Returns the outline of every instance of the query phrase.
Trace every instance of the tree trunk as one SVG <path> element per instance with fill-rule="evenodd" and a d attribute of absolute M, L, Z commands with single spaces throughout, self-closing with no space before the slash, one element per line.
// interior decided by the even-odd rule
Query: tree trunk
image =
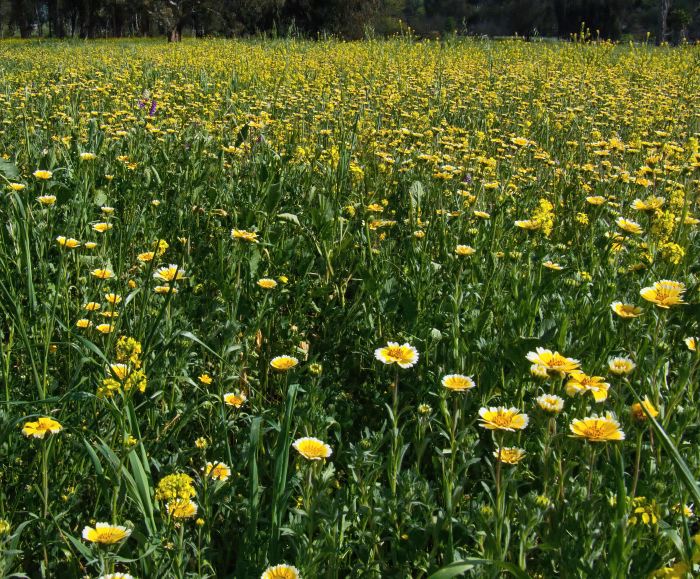
<path fill-rule="evenodd" d="M 668 16 L 670 9 L 671 4 L 671 0 L 660 0 L 659 25 L 659 36 L 658 43 L 660 44 L 666 41 L 667 35 L 667 28 Z"/>

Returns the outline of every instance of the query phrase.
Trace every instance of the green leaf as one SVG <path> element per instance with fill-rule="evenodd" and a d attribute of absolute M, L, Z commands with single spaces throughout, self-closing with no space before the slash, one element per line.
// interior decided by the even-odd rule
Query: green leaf
<path fill-rule="evenodd" d="M 439 570 L 431 575 L 428 579 L 448 579 L 462 575 L 478 566 L 493 565 L 509 573 L 519 579 L 529 579 L 529 575 L 517 567 L 513 564 L 486 559 L 476 558 L 469 558 L 464 560 L 453 563 Z"/>
<path fill-rule="evenodd" d="M 0 173 L 2 173 L 9 179 L 20 179 L 20 174 L 18 169 L 15 164 L 7 160 L 0 158 Z"/>

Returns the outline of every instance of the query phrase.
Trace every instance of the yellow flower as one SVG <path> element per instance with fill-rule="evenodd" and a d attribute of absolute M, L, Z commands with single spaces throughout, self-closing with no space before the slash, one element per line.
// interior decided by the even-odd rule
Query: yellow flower
<path fill-rule="evenodd" d="M 232 229 L 231 234 L 232 239 L 236 239 L 252 243 L 259 243 L 258 236 L 257 232 L 251 232 L 246 230 Z"/>
<path fill-rule="evenodd" d="M 592 205 L 599 206 L 605 203 L 605 198 L 601 196 L 589 196 L 585 198 L 587 202 Z"/>
<path fill-rule="evenodd" d="M 482 211 L 474 210 L 473 214 L 477 217 L 481 218 L 482 219 L 490 219 L 490 215 L 488 212 Z"/>
<path fill-rule="evenodd" d="M 297 568 L 293 566 L 285 564 L 279 564 L 277 565 L 268 567 L 261 576 L 261 579 L 300 579 L 300 574 Z"/>
<path fill-rule="evenodd" d="M 530 368 L 530 372 L 533 377 L 540 379 L 546 379 L 549 377 L 548 368 L 540 364 L 532 364 Z"/>
<path fill-rule="evenodd" d="M 244 393 L 240 392 L 233 392 L 229 393 L 225 393 L 223 397 L 225 404 L 237 408 L 241 407 L 246 401 L 247 397 Z"/>
<path fill-rule="evenodd" d="M 298 363 L 298 359 L 292 356 L 282 355 L 274 358 L 270 361 L 270 365 L 275 369 L 281 371 L 286 371 L 291 369 L 295 367 Z"/>
<path fill-rule="evenodd" d="M 49 417 L 41 417 L 34 421 L 26 422 L 22 429 L 22 434 L 28 437 L 43 439 L 48 434 L 58 434 L 64 427 L 57 421 Z"/>
<path fill-rule="evenodd" d="M 88 152 L 81 152 L 79 156 L 82 161 L 90 161 L 96 159 L 96 155 L 94 153 Z"/>
<path fill-rule="evenodd" d="M 656 418 L 660 414 L 646 395 L 641 403 L 638 402 L 631 405 L 630 410 L 631 413 L 634 418 L 639 421 L 644 421 L 648 419 L 647 412 L 651 417 Z"/>
<path fill-rule="evenodd" d="M 388 365 L 396 363 L 400 367 L 404 369 L 410 368 L 416 364 L 419 358 L 419 354 L 414 347 L 407 343 L 400 345 L 394 342 L 388 342 L 387 347 L 379 348 L 375 350 L 375 358 L 383 363 Z"/>
<path fill-rule="evenodd" d="M 685 337 L 684 341 L 689 350 L 694 352 L 697 351 L 697 338 L 693 337 Z"/>
<path fill-rule="evenodd" d="M 603 377 L 597 376 L 589 376 L 582 372 L 577 370 L 570 373 L 570 378 L 566 385 L 566 391 L 569 396 L 573 396 L 591 391 L 596 402 L 601 402 L 606 400 L 608 396 L 609 384 L 605 382 Z"/>
<path fill-rule="evenodd" d="M 457 245 L 455 249 L 455 254 L 459 255 L 460 256 L 469 256 L 473 255 L 476 251 L 475 249 L 470 246 L 466 245 Z"/>
<path fill-rule="evenodd" d="M 83 246 L 87 249 L 94 249 L 97 245 L 97 243 L 95 242 L 86 242 Z"/>
<path fill-rule="evenodd" d="M 482 407 L 479 411 L 481 422 L 480 426 L 490 430 L 505 430 L 510 431 L 521 430 L 527 427 L 529 420 L 528 416 L 520 411 L 516 408 L 494 407 Z"/>
<path fill-rule="evenodd" d="M 55 239 L 59 246 L 66 247 L 72 249 L 76 248 L 80 246 L 80 242 L 73 238 L 67 238 L 64 236 L 59 236 Z"/>
<path fill-rule="evenodd" d="M 105 323 L 96 326 L 96 329 L 101 333 L 106 334 L 111 333 L 115 329 L 113 325 Z"/>
<path fill-rule="evenodd" d="M 523 449 L 515 447 L 500 447 L 493 451 L 493 456 L 499 461 L 506 464 L 514 465 L 520 462 L 524 457 L 526 453 Z"/>
<path fill-rule="evenodd" d="M 328 458 L 332 455 L 332 450 L 330 446 L 324 442 L 316 438 L 310 437 L 304 437 L 296 440 L 292 446 L 305 458 L 311 460 L 319 460 Z"/>
<path fill-rule="evenodd" d="M 100 223 L 93 224 L 92 229 L 99 233 L 103 233 L 112 229 L 112 225 L 108 223 L 100 222 Z"/>
<path fill-rule="evenodd" d="M 655 282 L 653 286 L 647 287 L 640 290 L 640 294 L 644 299 L 653 303 L 662 308 L 667 309 L 671 306 L 676 305 L 681 305 L 685 303 L 682 299 L 684 293 L 686 289 L 685 285 L 681 282 L 677 282 L 669 280 L 663 280 Z"/>
<path fill-rule="evenodd" d="M 113 305 L 119 304 L 122 300 L 122 298 L 120 295 L 113 293 L 108 293 L 104 295 L 106 301 Z"/>
<path fill-rule="evenodd" d="M 616 357 L 609 359 L 608 364 L 609 369 L 613 374 L 620 375 L 625 375 L 630 373 L 636 368 L 636 364 L 629 358 L 625 357 Z"/>
<path fill-rule="evenodd" d="M 11 183 L 7 186 L 12 190 L 18 192 L 24 190 L 26 187 L 26 185 L 19 183 Z"/>
<path fill-rule="evenodd" d="M 546 412 L 556 414 L 560 413 L 563 409 L 564 405 L 564 401 L 561 397 L 554 395 L 547 394 L 543 394 L 536 398 L 536 401 L 539 407 Z"/>
<path fill-rule="evenodd" d="M 117 377 L 121 381 L 125 380 L 129 374 L 129 368 L 126 364 L 120 363 L 110 364 L 109 368 L 110 372 Z"/>
<path fill-rule="evenodd" d="M 150 252 L 145 252 L 138 254 L 137 259 L 142 262 L 148 262 L 152 261 L 155 256 L 155 252 L 153 251 L 148 251 Z"/>
<path fill-rule="evenodd" d="M 527 359 L 531 362 L 543 366 L 550 372 L 569 373 L 580 367 L 580 362 L 575 359 L 565 357 L 558 353 L 541 347 L 537 347 L 535 352 L 528 352 Z"/>
<path fill-rule="evenodd" d="M 170 264 L 169 266 L 165 267 L 161 267 L 157 269 L 155 273 L 153 273 L 153 278 L 166 282 L 171 282 L 175 280 L 180 280 L 185 279 L 185 271 L 174 264 Z"/>
<path fill-rule="evenodd" d="M 544 263 L 543 261 L 543 266 L 549 269 L 557 271 L 561 271 L 563 268 L 562 266 L 558 264 L 551 261 L 545 261 Z"/>
<path fill-rule="evenodd" d="M 52 172 L 47 170 L 36 170 L 33 174 L 34 177 L 39 180 L 48 180 L 52 178 Z"/>
<path fill-rule="evenodd" d="M 160 294 L 166 294 L 168 293 L 177 294 L 179 290 L 173 286 L 158 285 L 154 287 L 154 292 Z"/>
<path fill-rule="evenodd" d="M 450 374 L 444 376 L 441 381 L 443 386 L 448 389 L 453 391 L 462 392 L 466 391 L 475 387 L 476 385 L 474 381 L 471 377 L 459 374 Z"/>
<path fill-rule="evenodd" d="M 37 202 L 38 200 L 40 204 L 44 205 L 51 206 L 55 204 L 57 199 L 55 195 L 44 195 L 37 197 Z"/>
<path fill-rule="evenodd" d="M 175 519 L 186 519 L 193 518 L 198 513 L 198 508 L 194 501 L 185 499 L 176 499 L 166 503 L 166 509 L 168 514 Z"/>
<path fill-rule="evenodd" d="M 202 373 L 198 378 L 199 382 L 205 385 L 209 385 L 212 384 L 213 380 L 207 373 Z"/>
<path fill-rule="evenodd" d="M 124 573 L 119 572 L 115 573 L 112 573 L 98 577 L 97 579 L 136 579 L 135 577 L 127 573 Z"/>
<path fill-rule="evenodd" d="M 76 321 L 76 327 L 83 329 L 90 327 L 93 323 L 88 319 L 83 318 Z"/>
<path fill-rule="evenodd" d="M 616 221 L 617 226 L 624 231 L 631 234 L 640 234 L 644 231 L 637 222 L 623 218 L 624 217 L 619 217 Z"/>
<path fill-rule="evenodd" d="M 593 416 L 573 420 L 570 425 L 570 429 L 575 437 L 584 438 L 589 441 L 593 442 L 620 441 L 625 439 L 625 434 L 621 429 L 619 423 L 611 413 L 607 413 L 605 416 L 591 415 Z"/>
<path fill-rule="evenodd" d="M 102 269 L 95 269 L 90 274 L 99 279 L 106 280 L 114 277 L 114 273 L 109 269 L 106 268 Z"/>
<path fill-rule="evenodd" d="M 156 500 L 163 500 L 170 501 L 179 499 L 182 500 L 187 500 L 195 496 L 195 490 L 193 485 L 194 481 L 190 476 L 182 473 L 176 473 L 167 476 L 160 480 L 156 488 L 155 497 Z"/>
<path fill-rule="evenodd" d="M 96 523 L 94 528 L 87 526 L 83 529 L 82 534 L 83 539 L 90 542 L 102 544 L 114 544 L 124 540 L 130 536 L 131 530 L 123 526 L 116 525 L 112 525 L 108 523 Z"/>
<path fill-rule="evenodd" d="M 611 304 L 611 307 L 614 313 L 623 318 L 635 318 L 641 316 L 643 312 L 641 308 L 632 304 L 627 304 L 617 301 L 616 301 Z"/>
<path fill-rule="evenodd" d="M 266 278 L 262 278 L 257 281 L 257 285 L 265 289 L 273 289 L 278 285 L 276 281 L 274 279 Z"/>
<path fill-rule="evenodd" d="M 202 437 L 198 437 L 195 441 L 195 446 L 199 449 L 205 449 L 207 448 L 209 444 L 206 438 Z"/>
<path fill-rule="evenodd" d="M 519 220 L 514 223 L 516 227 L 523 229 L 530 230 L 536 230 L 541 228 L 541 223 L 533 220 Z"/>
<path fill-rule="evenodd" d="M 643 211 L 655 211 L 659 209 L 664 205 L 665 201 L 662 197 L 651 196 L 644 201 L 639 199 L 635 199 L 632 204 L 632 208 L 636 210 Z"/>
<path fill-rule="evenodd" d="M 7 520 L 0 518 L 0 537 L 2 536 L 10 533 L 11 527 L 10 523 Z"/>
<path fill-rule="evenodd" d="M 656 501 L 650 501 L 645 497 L 642 496 L 633 498 L 633 511 L 630 515 L 629 520 L 629 525 L 635 525 L 641 522 L 643 525 L 655 525 L 658 521 L 658 509 Z"/>
<path fill-rule="evenodd" d="M 221 462 L 214 464 L 208 461 L 206 465 L 202 470 L 204 471 L 205 475 L 215 480 L 221 481 L 225 481 L 229 479 L 231 475 L 231 469 L 225 464 Z"/>

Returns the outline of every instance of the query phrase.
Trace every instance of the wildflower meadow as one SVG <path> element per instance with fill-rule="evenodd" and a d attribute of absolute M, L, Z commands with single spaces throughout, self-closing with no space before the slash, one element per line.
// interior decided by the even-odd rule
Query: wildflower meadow
<path fill-rule="evenodd" d="M 0 576 L 123 579 L 233 577 L 247 579 L 515 577 L 565 578 L 694 577 L 700 567 L 700 409 L 698 340 L 700 333 L 700 47 L 596 42 L 535 42 L 401 37 L 387 40 L 207 40 L 1 41 L 0 59 Z"/>

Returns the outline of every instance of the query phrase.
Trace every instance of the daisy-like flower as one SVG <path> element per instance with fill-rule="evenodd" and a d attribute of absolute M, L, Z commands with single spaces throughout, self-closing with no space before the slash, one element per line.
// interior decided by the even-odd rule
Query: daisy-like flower
<path fill-rule="evenodd" d="M 697 350 L 697 343 L 698 339 L 694 337 L 685 337 L 684 341 L 687 347 L 690 351 L 696 352 Z"/>
<path fill-rule="evenodd" d="M 105 280 L 110 279 L 114 277 L 114 273 L 108 268 L 102 269 L 96 269 L 91 271 L 91 275 L 99 279 Z"/>
<path fill-rule="evenodd" d="M 580 368 L 580 362 L 575 359 L 565 357 L 558 353 L 541 347 L 537 347 L 535 352 L 528 352 L 527 359 L 531 362 L 543 366 L 550 372 L 569 373 Z"/>
<path fill-rule="evenodd" d="M 381 347 L 375 350 L 375 358 L 383 363 L 388 365 L 393 364 L 397 364 L 404 369 L 410 368 L 416 364 L 419 358 L 419 353 L 414 347 L 407 343 L 400 345 L 395 342 L 388 342 L 387 347 Z"/>
<path fill-rule="evenodd" d="M 557 271 L 562 271 L 563 267 L 557 263 L 548 260 L 548 261 L 543 262 L 543 266 L 549 269 Z"/>
<path fill-rule="evenodd" d="M 246 402 L 247 398 L 246 394 L 242 392 L 230 392 L 224 394 L 223 399 L 225 404 L 232 407 L 239 408 Z"/>
<path fill-rule="evenodd" d="M 73 238 L 67 238 L 64 236 L 57 236 L 56 241 L 59 246 L 66 247 L 70 249 L 76 248 L 80 246 L 80 242 Z"/>
<path fill-rule="evenodd" d="M 597 206 L 603 205 L 605 202 L 605 198 L 601 196 L 587 196 L 586 199 L 587 203 Z"/>
<path fill-rule="evenodd" d="M 526 453 L 523 449 L 515 447 L 501 447 L 493 450 L 493 456 L 499 461 L 506 464 L 514 465 L 520 462 L 524 457 Z"/>
<path fill-rule="evenodd" d="M 447 389 L 458 392 L 463 392 L 473 388 L 477 385 L 471 377 L 459 374 L 450 374 L 444 376 L 441 381 L 442 385 Z"/>
<path fill-rule="evenodd" d="M 488 212 L 482 211 L 474 210 L 473 214 L 477 217 L 483 219 L 490 219 L 490 215 Z"/>
<path fill-rule="evenodd" d="M 541 223 L 537 221 L 533 220 L 518 220 L 514 222 L 516 227 L 527 230 L 536 230 L 541 228 Z"/>
<path fill-rule="evenodd" d="M 257 232 L 251 232 L 246 230 L 236 229 L 232 229 L 231 234 L 232 239 L 244 241 L 251 243 L 259 243 L 258 236 Z"/>
<path fill-rule="evenodd" d="M 267 289 L 273 289 L 278 285 L 276 281 L 274 279 L 266 278 L 262 278 L 257 281 L 257 285 L 262 288 Z"/>
<path fill-rule="evenodd" d="M 270 361 L 270 365 L 275 369 L 279 371 L 287 371 L 297 366 L 299 362 L 298 359 L 292 356 L 282 355 L 274 358 Z"/>
<path fill-rule="evenodd" d="M 145 263 L 149 262 L 153 260 L 155 256 L 155 252 L 153 251 L 149 251 L 147 252 L 143 252 L 137 255 L 137 260 L 143 263 Z"/>
<path fill-rule="evenodd" d="M 153 274 L 153 278 L 157 279 L 164 282 L 171 282 L 174 280 L 178 281 L 179 280 L 185 279 L 185 271 L 174 264 L 170 264 L 169 266 L 165 267 L 161 267 L 156 270 Z"/>
<path fill-rule="evenodd" d="M 646 300 L 653 303 L 662 308 L 667 309 L 674 305 L 680 305 L 685 303 L 682 299 L 687 287 L 682 282 L 678 282 L 669 280 L 661 280 L 653 284 L 653 286 L 647 287 L 640 290 L 640 295 Z"/>
<path fill-rule="evenodd" d="M 644 421 L 648 419 L 647 412 L 651 417 L 656 418 L 659 414 L 658 410 L 654 407 L 652 403 L 646 395 L 640 404 L 639 402 L 630 405 L 630 411 L 635 420 Z"/>
<path fill-rule="evenodd" d="M 616 357 L 609 359 L 608 364 L 609 369 L 611 373 L 618 375 L 625 375 L 630 373 L 636 368 L 636 364 L 628 357 Z"/>
<path fill-rule="evenodd" d="M 643 229 L 637 222 L 623 218 L 624 217 L 619 217 L 616 221 L 616 225 L 625 232 L 636 235 L 643 233 Z"/>
<path fill-rule="evenodd" d="M 117 305 L 118 304 L 122 301 L 122 297 L 120 295 L 113 293 L 108 293 L 104 295 L 106 301 L 109 303 L 113 305 Z"/>
<path fill-rule="evenodd" d="M 635 199 L 632 204 L 632 208 L 639 211 L 655 211 L 663 206 L 665 202 L 664 198 L 656 196 L 652 196 L 643 201 L 639 199 Z"/>
<path fill-rule="evenodd" d="M 213 463 L 207 462 L 206 466 L 202 468 L 206 476 L 210 477 L 211 479 L 221 481 L 225 481 L 229 479 L 231 475 L 231 469 L 225 464 L 221 462 Z"/>
<path fill-rule="evenodd" d="M 25 189 L 26 187 L 27 186 L 21 183 L 13 183 L 15 182 L 8 184 L 9 189 L 13 190 L 14 191 L 19 192 Z"/>
<path fill-rule="evenodd" d="M 494 407 L 483 407 L 479 409 L 479 414 L 482 427 L 491 430 L 505 430 L 510 431 L 521 430 L 527 427 L 529 420 L 528 416 L 516 408 Z"/>
<path fill-rule="evenodd" d="M 160 294 L 169 294 L 167 293 L 177 294 L 179 290 L 176 287 L 172 286 L 159 285 L 154 287 L 154 292 Z"/>
<path fill-rule="evenodd" d="M 47 170 L 36 170 L 33 174 L 34 177 L 39 180 L 48 180 L 52 178 L 53 174 L 51 171 Z"/>
<path fill-rule="evenodd" d="M 319 460 L 329 458 L 332 454 L 332 450 L 330 446 L 324 442 L 316 438 L 310 437 L 302 437 L 295 441 L 292 446 L 305 458 L 309 460 Z"/>
<path fill-rule="evenodd" d="M 81 161 L 90 161 L 96 159 L 96 155 L 94 153 L 90 152 L 83 152 L 79 154 L 79 156 Z"/>
<path fill-rule="evenodd" d="M 615 314 L 625 319 L 634 318 L 641 316 L 643 312 L 642 308 L 639 307 L 632 304 L 626 304 L 619 301 L 616 301 L 611 304 L 611 308 Z"/>
<path fill-rule="evenodd" d="M 466 245 L 457 245 L 455 249 L 455 253 L 459 256 L 469 256 L 473 255 L 476 251 L 475 249 L 470 246 Z"/>
<path fill-rule="evenodd" d="M 546 412 L 554 414 L 559 414 L 563 409 L 564 405 L 564 401 L 560 396 L 548 394 L 544 394 L 539 396 L 535 399 L 539 407 Z"/>
<path fill-rule="evenodd" d="M 85 310 L 90 311 L 98 311 L 101 307 L 101 305 L 97 302 L 89 302 L 83 306 Z"/>
<path fill-rule="evenodd" d="M 55 195 L 42 195 L 37 197 L 37 201 L 42 205 L 49 206 L 51 206 L 55 204 L 57 199 Z"/>
<path fill-rule="evenodd" d="M 105 233 L 105 232 L 110 230 L 113 228 L 112 224 L 101 222 L 102 223 L 97 223 L 92 226 L 93 230 L 99 233 Z"/>
<path fill-rule="evenodd" d="M 568 396 L 574 396 L 578 394 L 583 394 L 590 391 L 593 395 L 595 402 L 602 402 L 606 400 L 608 396 L 609 384 L 605 382 L 603 377 L 597 376 L 589 376 L 583 372 L 578 370 L 570 373 L 569 378 L 565 386 Z"/>
<path fill-rule="evenodd" d="M 83 246 L 87 249 L 93 249 L 98 245 L 96 244 L 98 243 L 90 241 L 92 242 L 86 242 Z"/>
<path fill-rule="evenodd" d="M 198 510 L 197 504 L 193 501 L 188 499 L 175 499 L 166 503 L 166 511 L 173 519 L 187 519 L 192 518 L 197 514 Z"/>
<path fill-rule="evenodd" d="M 104 324 L 100 324 L 95 327 L 96 330 L 103 334 L 107 334 L 113 332 L 115 328 L 113 325 L 106 323 L 102 323 Z"/>
<path fill-rule="evenodd" d="M 96 523 L 94 528 L 87 526 L 83 528 L 82 535 L 83 539 L 89 542 L 101 544 L 114 544 L 124 540 L 131 535 L 131 530 L 123 526 L 114 525 L 104 522 L 101 523 Z"/>
<path fill-rule="evenodd" d="M 125 380 L 128 376 L 130 372 L 128 364 L 118 363 L 114 363 L 109 366 L 109 371 L 121 381 Z"/>
<path fill-rule="evenodd" d="M 57 421 L 49 417 L 41 417 L 34 421 L 25 422 L 22 429 L 22 434 L 27 437 L 31 437 L 40 439 L 44 439 L 49 434 L 58 434 L 64 427 Z"/>
<path fill-rule="evenodd" d="M 98 579 L 136 579 L 135 577 L 127 573 L 124 573 L 119 572 L 115 573 L 112 573 L 98 577 Z"/>
<path fill-rule="evenodd" d="M 540 364 L 532 364 L 530 368 L 530 373 L 534 378 L 543 379 L 548 379 L 549 375 L 547 367 Z"/>
<path fill-rule="evenodd" d="M 300 574 L 297 568 L 293 566 L 285 564 L 279 564 L 277 565 L 268 567 L 261 576 L 261 579 L 300 579 Z"/>
<path fill-rule="evenodd" d="M 206 374 L 208 373 L 202 373 L 198 378 L 199 382 L 205 385 L 208 385 L 212 384 L 213 380 L 210 375 Z"/>
<path fill-rule="evenodd" d="M 607 413 L 605 416 L 591 415 L 593 416 L 573 420 L 570 425 L 570 429 L 574 436 L 579 438 L 583 438 L 591 442 L 621 441 L 625 439 L 625 434 L 621 429 L 619 423 L 611 413 Z"/>
<path fill-rule="evenodd" d="M 76 327 L 83 329 L 89 328 L 92 324 L 92 323 L 89 319 L 81 318 L 83 319 L 78 319 L 76 322 Z"/>

